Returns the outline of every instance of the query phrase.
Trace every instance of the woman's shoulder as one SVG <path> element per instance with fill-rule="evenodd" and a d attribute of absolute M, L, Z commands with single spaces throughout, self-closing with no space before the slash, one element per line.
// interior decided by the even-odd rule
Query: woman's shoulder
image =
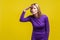
<path fill-rule="evenodd" d="M 44 17 L 47 18 L 49 17 L 45 14 L 40 14 Z"/>

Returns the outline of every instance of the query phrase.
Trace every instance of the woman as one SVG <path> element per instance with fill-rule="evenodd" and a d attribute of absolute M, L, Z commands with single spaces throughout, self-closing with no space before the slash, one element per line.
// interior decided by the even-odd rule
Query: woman
<path fill-rule="evenodd" d="M 28 21 L 32 23 L 33 29 L 31 40 L 48 40 L 49 34 L 49 24 L 48 17 L 44 14 L 41 13 L 39 6 L 37 3 L 33 3 L 32 5 L 31 3 L 31 6 L 27 8 L 24 9 L 20 18 L 20 22 L 27 22 Z M 27 16 L 29 17 L 24 18 L 24 16 L 26 12 L 26 9 L 27 11 L 30 7 L 30 12 L 34 15 Z"/>

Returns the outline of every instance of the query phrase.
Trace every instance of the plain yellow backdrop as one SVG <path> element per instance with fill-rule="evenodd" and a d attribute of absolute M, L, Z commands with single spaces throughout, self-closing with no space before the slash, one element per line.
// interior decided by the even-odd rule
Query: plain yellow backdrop
<path fill-rule="evenodd" d="M 49 40 L 60 40 L 60 24 L 59 26 L 60 22 L 60 13 L 59 6 L 60 8 L 59 3 L 60 5 L 59 1 L 60 2 L 59 0 L 0 0 L 0 40 L 31 40 L 31 36 L 33 28 L 32 24 L 29 22 L 20 22 L 19 20 L 21 15 L 24 8 L 28 7 L 33 3 L 38 3 L 41 9 L 41 12 L 47 15 L 49 19 L 50 27 L 50 33 Z M 25 15 L 25 17 L 26 17 L 31 14 L 29 10 L 28 10 Z"/>

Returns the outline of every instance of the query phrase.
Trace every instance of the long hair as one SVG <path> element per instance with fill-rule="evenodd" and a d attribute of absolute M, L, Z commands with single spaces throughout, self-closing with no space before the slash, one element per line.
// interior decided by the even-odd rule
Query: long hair
<path fill-rule="evenodd" d="M 37 3 L 33 3 L 32 5 L 31 3 L 31 6 L 34 5 L 36 6 L 38 10 L 37 15 L 38 13 L 38 19 L 41 15 L 41 11 L 39 5 Z M 31 13 L 31 8 L 30 11 Z"/>

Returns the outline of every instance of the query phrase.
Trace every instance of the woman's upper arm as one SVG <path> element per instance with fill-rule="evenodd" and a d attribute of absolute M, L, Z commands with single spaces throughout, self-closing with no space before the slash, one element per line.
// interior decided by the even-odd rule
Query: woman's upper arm
<path fill-rule="evenodd" d="M 45 18 L 45 27 L 46 37 L 50 36 L 49 35 L 50 30 L 49 25 L 49 20 L 47 15 Z"/>
<path fill-rule="evenodd" d="M 19 21 L 24 22 L 31 21 L 30 17 L 31 19 L 31 16 L 27 16 L 26 18 L 23 18 Z"/>
<path fill-rule="evenodd" d="M 49 33 L 49 20 L 47 15 L 45 18 L 45 27 L 46 33 Z"/>

